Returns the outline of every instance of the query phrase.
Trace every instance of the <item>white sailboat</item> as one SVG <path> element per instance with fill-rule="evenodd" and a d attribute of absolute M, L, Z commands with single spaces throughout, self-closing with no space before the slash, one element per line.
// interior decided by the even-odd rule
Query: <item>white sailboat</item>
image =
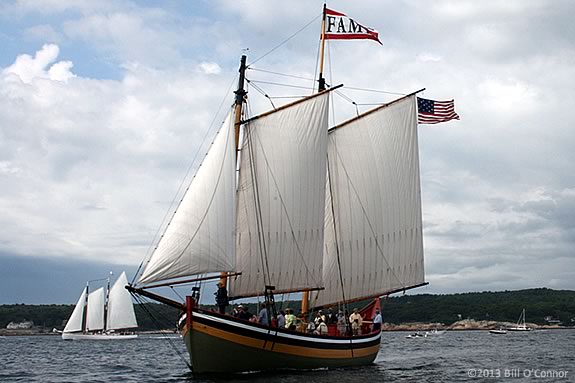
<path fill-rule="evenodd" d="M 523 309 L 515 327 L 508 328 L 509 331 L 523 332 L 532 331 L 532 329 L 528 327 L 527 327 L 525 319 L 525 309 Z"/>
<path fill-rule="evenodd" d="M 138 327 L 130 293 L 124 288 L 128 283 L 125 272 L 123 272 L 110 290 L 108 278 L 108 292 L 107 303 L 104 287 L 99 288 L 89 293 L 88 286 L 84 289 L 62 333 L 62 340 L 101 340 L 134 339 L 138 336 L 132 331 Z"/>

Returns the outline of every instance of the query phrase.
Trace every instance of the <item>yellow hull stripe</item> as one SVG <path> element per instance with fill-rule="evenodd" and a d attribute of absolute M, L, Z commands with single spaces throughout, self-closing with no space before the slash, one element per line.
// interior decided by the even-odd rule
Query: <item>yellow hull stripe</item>
<path fill-rule="evenodd" d="M 376 354 L 379 350 L 379 344 L 363 348 L 355 349 L 351 350 L 314 348 L 268 342 L 262 340 L 240 335 L 219 329 L 195 322 L 192 322 L 192 329 L 199 332 L 238 344 L 259 349 L 264 349 L 269 351 L 305 357 L 328 358 L 339 359 L 357 357 L 363 357 Z M 186 327 L 183 332 L 185 337 L 188 329 Z"/>

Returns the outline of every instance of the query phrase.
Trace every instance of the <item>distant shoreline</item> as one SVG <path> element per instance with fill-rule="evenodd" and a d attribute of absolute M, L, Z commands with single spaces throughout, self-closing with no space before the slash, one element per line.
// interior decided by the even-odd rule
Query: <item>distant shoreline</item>
<path fill-rule="evenodd" d="M 465 331 L 503 329 L 510 328 L 516 326 L 516 323 L 495 321 L 476 321 L 472 319 L 466 319 L 447 325 L 440 323 L 409 323 L 397 324 L 385 323 L 382 329 L 384 331 L 427 331 L 438 330 L 461 331 Z M 536 330 L 565 329 L 575 329 L 575 326 L 543 325 L 532 323 L 527 323 L 527 327 Z"/>
<path fill-rule="evenodd" d="M 513 327 L 515 323 L 509 323 L 504 326 L 494 326 L 492 323 L 488 324 L 478 324 L 474 326 L 465 327 L 457 324 L 457 322 L 451 325 L 446 325 L 435 323 L 418 323 L 398 324 L 400 325 L 386 323 L 382 328 L 382 332 L 421 332 L 437 330 L 446 331 L 488 331 L 494 329 Z M 17 336 L 58 336 L 62 334 L 56 333 L 43 328 L 37 328 L 35 329 L 20 329 L 16 330 L 0 329 L 0 336 L 6 337 Z M 567 326 L 545 325 L 528 324 L 528 326 L 534 330 L 574 330 L 575 326 Z M 136 333 L 139 335 L 173 335 L 177 333 L 171 330 L 161 330 L 159 331 L 142 331 Z M 502 323 L 500 322 L 492 322 L 495 323 Z"/>

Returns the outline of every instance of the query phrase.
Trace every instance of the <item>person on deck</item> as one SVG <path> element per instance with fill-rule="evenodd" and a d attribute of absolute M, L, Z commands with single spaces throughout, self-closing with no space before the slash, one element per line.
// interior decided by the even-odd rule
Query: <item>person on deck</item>
<path fill-rule="evenodd" d="M 296 330 L 296 325 L 297 319 L 292 310 L 288 308 L 288 309 L 284 310 L 286 311 L 285 320 L 285 328 L 292 330 Z"/>
<path fill-rule="evenodd" d="M 229 303 L 228 295 L 227 290 L 225 286 L 222 282 L 217 283 L 218 288 L 217 291 L 213 294 L 215 294 L 215 298 L 216 304 L 218 306 L 220 314 L 225 314 L 225 310 Z"/>
<path fill-rule="evenodd" d="M 315 323 L 313 321 L 309 321 L 311 322 L 307 323 L 306 330 L 306 332 L 310 334 L 314 332 L 316 328 Z"/>
<path fill-rule="evenodd" d="M 331 308 L 327 310 L 329 311 L 328 312 L 326 317 L 327 319 L 327 324 L 336 324 L 337 322 L 337 317 L 335 313 Z"/>
<path fill-rule="evenodd" d="M 314 319 L 314 324 L 317 326 L 320 320 L 324 322 L 325 324 L 326 320 L 326 316 L 324 315 L 322 310 L 319 310 L 316 314 L 315 318 Z"/>
<path fill-rule="evenodd" d="M 253 316 L 244 305 L 239 305 L 238 308 L 238 318 L 245 320 L 250 320 Z"/>
<path fill-rule="evenodd" d="M 382 324 L 383 320 L 382 316 L 379 310 L 376 310 L 376 314 L 373 320 L 373 331 L 381 331 Z"/>
<path fill-rule="evenodd" d="M 351 324 L 352 330 L 353 335 L 361 335 L 361 328 L 363 321 L 363 319 L 357 308 L 356 307 L 351 315 L 350 314 L 349 320 Z"/>
<path fill-rule="evenodd" d="M 347 335 L 347 328 L 346 317 L 343 312 L 343 311 L 340 310 L 337 315 L 337 328 L 338 334 L 339 336 L 343 336 Z"/>
<path fill-rule="evenodd" d="M 269 326 L 268 312 L 265 301 L 264 303 L 261 304 L 260 309 L 258 316 L 258 323 L 262 324 L 263 325 Z"/>
<path fill-rule="evenodd" d="M 285 328 L 285 320 L 284 311 L 282 310 L 281 309 L 277 315 L 277 327 L 280 328 Z"/>
<path fill-rule="evenodd" d="M 314 332 L 315 334 L 320 335 L 327 335 L 328 333 L 328 328 L 325 322 L 321 319 L 319 319 L 318 324 Z"/>

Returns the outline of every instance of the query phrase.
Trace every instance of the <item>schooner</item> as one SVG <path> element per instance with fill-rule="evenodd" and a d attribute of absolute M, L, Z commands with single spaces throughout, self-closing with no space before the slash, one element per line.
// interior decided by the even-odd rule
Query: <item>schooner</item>
<path fill-rule="evenodd" d="M 323 78 L 323 49 L 327 28 L 334 23 L 329 17 L 346 17 L 324 7 L 319 92 L 252 118 L 245 118 L 244 107 L 247 97 L 245 86 L 246 56 L 242 56 L 234 103 L 174 215 L 135 284 L 127 287 L 131 292 L 177 307 L 185 313 L 182 331 L 193 373 L 250 371 L 288 368 L 303 369 L 365 365 L 374 362 L 380 348 L 381 332 L 365 324 L 361 335 L 315 335 L 262 325 L 201 308 L 195 296 L 187 296 L 184 302 L 176 302 L 155 292 L 153 288 L 209 279 L 204 274 L 222 273 L 214 276 L 227 285 L 231 299 L 266 297 L 268 317 L 276 313 L 275 295 L 302 291 L 302 312 L 307 313 L 311 308 L 342 307 L 353 301 L 372 300 L 361 312 L 366 323 L 372 319 L 383 295 L 424 285 L 421 197 L 417 129 L 417 99 L 415 93 L 397 99 L 333 127 L 329 126 L 328 117 L 331 93 L 339 87 L 328 87 Z M 373 31 L 358 24 L 356 34 L 365 29 L 373 39 Z"/>

